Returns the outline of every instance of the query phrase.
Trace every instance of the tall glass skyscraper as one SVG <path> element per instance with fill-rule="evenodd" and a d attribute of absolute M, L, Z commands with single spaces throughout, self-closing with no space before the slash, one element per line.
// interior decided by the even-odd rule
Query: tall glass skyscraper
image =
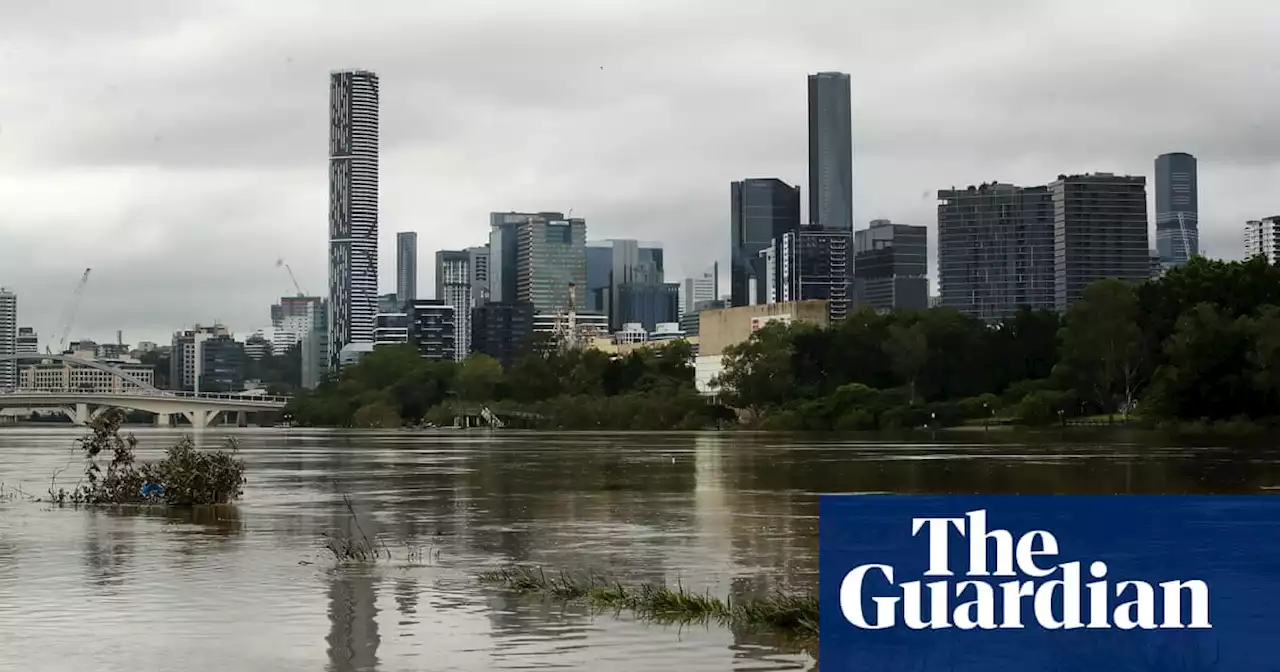
<path fill-rule="evenodd" d="M 1198 233 L 1198 204 L 1197 161 L 1191 154 L 1178 152 L 1159 155 L 1155 161 L 1156 245 L 1162 266 L 1166 269 L 1183 264 L 1191 257 L 1199 254 Z"/>
<path fill-rule="evenodd" d="M 853 228 L 852 144 L 850 79 L 848 73 L 822 72 L 808 75 L 809 191 L 809 222 L 824 228 L 851 232 Z"/>
<path fill-rule="evenodd" d="M 354 342 L 373 343 L 378 304 L 378 216 L 379 82 L 376 74 L 362 69 L 330 73 L 329 187 L 329 246 L 328 355 L 331 368 L 337 368 L 342 347 Z"/>
<path fill-rule="evenodd" d="M 407 305 L 418 298 L 417 285 L 417 232 L 397 232 L 396 296 L 398 304 Z"/>
<path fill-rule="evenodd" d="M 784 234 L 800 230 L 800 189 L 776 178 L 753 178 L 731 183 L 731 302 L 733 306 L 768 303 L 768 263 L 759 254 L 772 246 L 774 240 L 781 240 Z M 751 288 L 751 279 L 755 280 L 754 293 Z"/>

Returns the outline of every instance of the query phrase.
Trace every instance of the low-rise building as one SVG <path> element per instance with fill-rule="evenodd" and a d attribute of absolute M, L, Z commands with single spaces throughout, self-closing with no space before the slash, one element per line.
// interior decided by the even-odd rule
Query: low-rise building
<path fill-rule="evenodd" d="M 111 372 L 71 362 L 45 360 L 37 363 L 21 366 L 20 389 L 31 391 L 63 392 L 76 391 L 106 394 L 116 394 L 142 390 L 142 387 Z M 116 369 L 149 386 L 154 386 L 154 368 L 131 358 L 96 359 L 93 352 L 81 351 L 72 353 L 83 359 L 91 360 Z"/>
<path fill-rule="evenodd" d="M 722 358 L 725 348 L 747 341 L 753 333 L 771 322 L 796 323 L 807 323 L 822 327 L 829 326 L 831 318 L 827 300 L 806 300 L 783 303 L 761 304 L 701 311 L 699 315 L 698 355 L 695 360 L 695 383 L 700 393 L 711 395 L 719 392 L 711 381 L 723 371 Z"/>

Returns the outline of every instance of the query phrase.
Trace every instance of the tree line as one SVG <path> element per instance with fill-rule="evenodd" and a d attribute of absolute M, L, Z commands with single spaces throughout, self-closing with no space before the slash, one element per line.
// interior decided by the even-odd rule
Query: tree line
<path fill-rule="evenodd" d="M 726 349 L 721 383 L 726 403 L 747 410 L 761 428 L 839 430 L 950 425 L 1007 418 L 1033 425 L 1101 414 L 1134 417 L 1153 424 L 1228 423 L 1256 426 L 1280 424 L 1280 270 L 1261 257 L 1239 263 L 1195 258 L 1158 279 L 1135 285 L 1110 278 L 1093 283 L 1065 313 L 1024 310 L 992 325 L 947 308 L 881 313 L 865 309 L 830 327 L 770 324 L 745 342 Z"/>
<path fill-rule="evenodd" d="M 549 338 L 535 334 L 506 371 L 495 358 L 477 353 L 461 362 L 424 360 L 412 345 L 390 345 L 378 347 L 336 375 L 327 376 L 315 390 L 299 392 L 286 411 L 296 423 L 304 425 L 346 427 L 396 427 L 406 424 L 450 425 L 459 413 L 475 413 L 485 405 L 502 417 L 504 411 L 520 411 L 538 416 L 531 421 L 537 427 L 565 429 L 699 429 L 717 422 L 717 410 L 695 391 L 692 347 L 687 342 L 676 341 L 661 347 L 641 348 L 620 356 L 593 349 L 557 347 Z"/>

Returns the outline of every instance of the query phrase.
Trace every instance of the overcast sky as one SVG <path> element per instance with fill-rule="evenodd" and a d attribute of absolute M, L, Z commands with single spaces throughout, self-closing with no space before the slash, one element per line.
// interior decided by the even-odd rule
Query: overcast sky
<path fill-rule="evenodd" d="M 779 177 L 807 189 L 806 74 L 827 69 L 851 72 L 856 226 L 884 217 L 935 229 L 935 190 L 995 180 L 1039 185 L 1064 172 L 1106 171 L 1150 175 L 1158 153 L 1187 150 L 1199 158 L 1202 247 L 1210 257 L 1239 258 L 1244 220 L 1280 213 L 1280 117 L 1277 113 L 1280 4 L 1262 1 L 1120 0 L 807 0 L 797 3 L 757 0 L 448 0 L 206 0 L 0 2 L 0 284 L 19 292 L 20 325 L 37 327 L 43 345 L 53 333 L 84 267 L 94 268 L 71 337 L 167 341 L 175 328 L 220 320 L 240 334 L 269 324 L 269 304 L 294 290 L 277 257 L 285 258 L 308 293 L 326 292 L 328 72 L 345 68 L 370 68 L 381 76 L 381 292 L 394 291 L 394 235 L 401 230 L 419 232 L 419 292 L 432 290 L 434 250 L 485 243 L 490 210 L 571 210 L 587 220 L 589 237 L 659 240 L 667 246 L 668 281 L 698 273 L 718 259 L 727 275 L 729 182 L 746 177 Z"/>

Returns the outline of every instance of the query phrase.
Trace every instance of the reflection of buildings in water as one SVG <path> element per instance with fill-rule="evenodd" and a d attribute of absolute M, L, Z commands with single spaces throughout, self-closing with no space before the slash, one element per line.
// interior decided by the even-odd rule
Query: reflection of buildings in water
<path fill-rule="evenodd" d="M 491 636 L 497 639 L 512 637 L 527 640 L 540 640 L 566 642 L 586 637 L 593 617 L 592 611 L 588 607 L 578 604 L 561 604 L 554 601 L 530 597 L 525 598 L 502 590 L 495 590 L 489 595 L 487 613 L 491 628 Z"/>
<path fill-rule="evenodd" d="M 326 637 L 329 664 L 326 669 L 330 672 L 362 672 L 375 670 L 378 664 L 377 651 L 380 640 L 377 623 L 376 589 L 377 579 L 368 575 L 336 571 L 332 577 L 328 593 L 330 630 Z"/>
<path fill-rule="evenodd" d="M 731 514 L 730 531 L 736 564 L 774 578 L 782 584 L 807 586 L 816 583 L 818 518 L 817 494 L 810 491 L 816 471 L 786 462 L 809 459 L 806 454 L 751 445 L 748 440 L 747 445 L 738 445 L 724 453 L 725 494 Z"/>
<path fill-rule="evenodd" d="M 99 586 L 119 585 L 123 583 L 127 563 L 131 560 L 134 553 L 135 536 L 133 526 L 137 522 L 133 517 L 117 515 L 113 512 L 101 511 L 89 511 L 86 529 L 85 551 L 84 556 L 92 581 Z"/>
<path fill-rule="evenodd" d="M 420 597 L 418 590 L 418 582 L 411 578 L 402 578 L 395 580 L 394 595 L 397 608 L 402 618 L 401 625 L 416 623 L 415 617 Z"/>
<path fill-rule="evenodd" d="M 695 436 L 695 469 L 696 485 L 694 493 L 695 528 L 701 551 L 718 562 L 729 563 L 732 557 L 732 541 L 730 535 L 732 514 L 726 494 L 724 466 L 724 451 L 727 441 L 722 433 L 701 433 Z"/>

